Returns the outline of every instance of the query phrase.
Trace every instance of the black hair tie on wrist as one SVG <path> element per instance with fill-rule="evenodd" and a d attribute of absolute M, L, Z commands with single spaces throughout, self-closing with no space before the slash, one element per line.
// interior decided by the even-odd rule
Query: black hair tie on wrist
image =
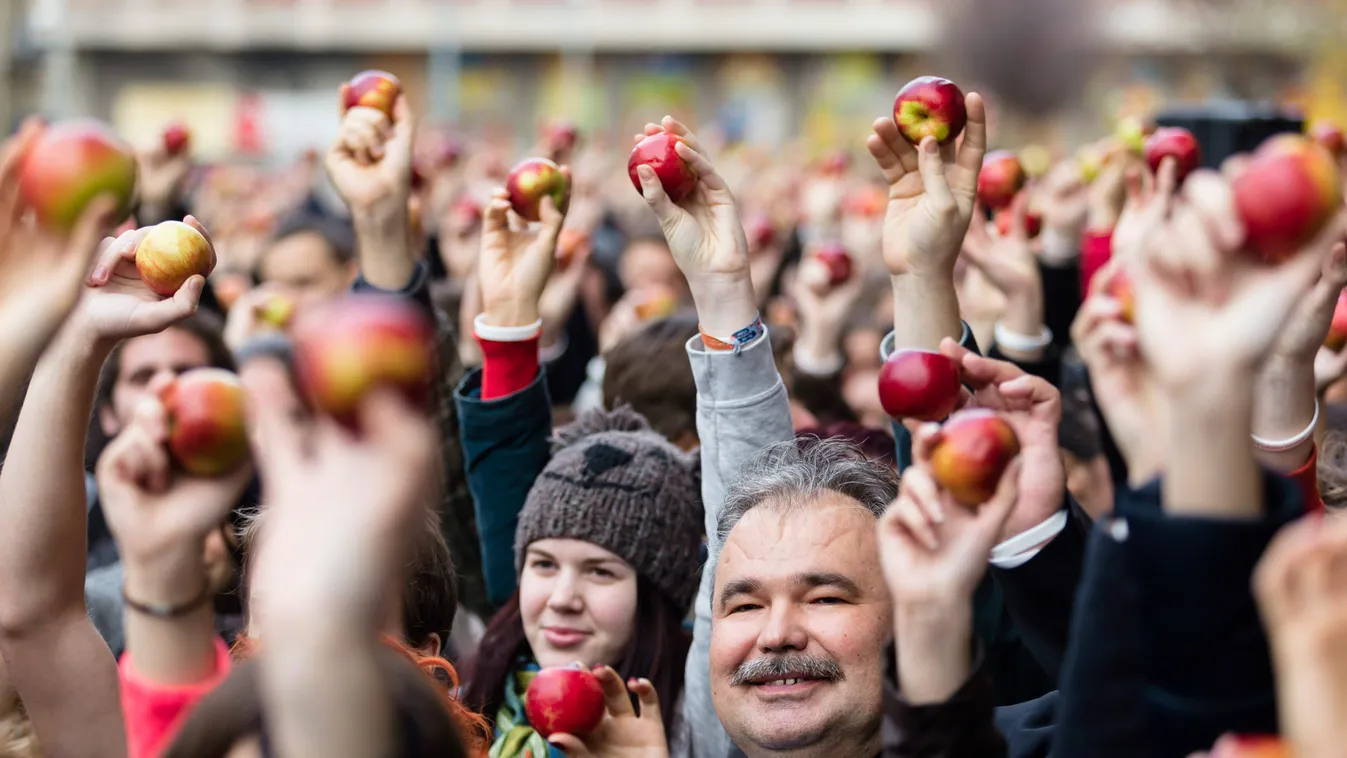
<path fill-rule="evenodd" d="M 210 601 L 214 594 L 213 588 L 207 579 L 202 590 L 197 596 L 186 602 L 178 605 L 166 603 L 141 603 L 131 598 L 128 594 L 124 584 L 122 590 L 122 598 L 127 607 L 141 614 L 155 618 L 166 619 L 180 618 L 193 612 Z"/>

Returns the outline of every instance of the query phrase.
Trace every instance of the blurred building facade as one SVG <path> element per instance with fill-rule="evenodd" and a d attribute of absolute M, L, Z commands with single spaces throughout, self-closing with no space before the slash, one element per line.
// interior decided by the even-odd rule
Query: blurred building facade
<path fill-rule="evenodd" d="M 974 12 L 978 0 L 19 0 L 0 13 L 0 49 L 5 83 L 41 81 L 5 102 L 55 115 L 90 114 L 111 119 L 133 139 L 152 134 L 170 117 L 189 120 L 204 154 L 292 154 L 331 137 L 336 86 L 360 68 L 385 68 L 399 75 L 419 111 L 465 130 L 528 141 L 538 121 L 560 117 L 619 134 L 667 112 L 714 124 L 725 136 L 780 147 L 799 139 L 818 145 L 849 141 L 886 107 L 898 85 L 915 75 L 943 70 L 960 51 L 942 49 L 943 12 Z M 1068 139 L 1122 113 L 1145 111 L 1163 102 L 1249 97 L 1297 102 L 1327 94 L 1313 36 L 1334 4 L 1324 0 L 1222 0 L 1098 0 L 1097 44 L 1110 55 L 1062 114 L 1004 113 L 993 127 L 1007 134 L 1032 129 Z"/>

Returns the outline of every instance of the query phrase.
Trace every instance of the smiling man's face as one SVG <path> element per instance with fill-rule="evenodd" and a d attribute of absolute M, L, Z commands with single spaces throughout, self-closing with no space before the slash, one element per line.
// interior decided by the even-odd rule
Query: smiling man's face
<path fill-rule="evenodd" d="M 830 492 L 804 507 L 784 509 L 767 502 L 749 511 L 730 532 L 716 569 L 710 658 L 714 707 L 731 738 L 750 757 L 787 754 L 799 756 L 869 756 L 879 752 L 882 717 L 882 685 L 892 626 L 890 603 L 882 579 L 873 516 L 847 497 Z"/>

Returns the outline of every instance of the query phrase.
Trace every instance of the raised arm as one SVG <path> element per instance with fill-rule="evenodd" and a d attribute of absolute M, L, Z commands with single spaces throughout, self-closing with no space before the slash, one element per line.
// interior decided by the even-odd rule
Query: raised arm
<path fill-rule="evenodd" d="M 719 546 L 715 541 L 715 526 L 727 486 L 745 460 L 760 448 L 793 437 L 788 395 L 773 361 L 770 342 L 760 319 L 750 276 L 746 237 L 733 194 L 705 155 L 697 138 L 682 124 L 667 116 L 660 124 L 648 124 L 642 137 L 666 131 L 680 139 L 676 151 L 698 177 L 695 189 L 676 205 L 664 191 L 652 168 L 638 168 L 643 195 L 655 214 L 696 303 L 702 335 L 689 341 L 688 350 L 698 391 L 697 429 L 701 444 L 702 495 L 712 564 Z M 695 607 L 694 641 L 688 655 L 684 687 L 684 734 L 674 736 L 674 740 L 689 740 L 692 755 L 725 756 L 732 746 L 715 713 L 710 694 L 709 661 L 712 583 L 709 569 L 704 571 Z"/>
<path fill-rule="evenodd" d="M 0 646 L 46 750 L 57 756 L 119 755 L 124 749 L 114 661 L 85 612 L 86 495 L 83 461 L 86 434 L 99 370 L 113 347 L 124 338 L 157 332 L 194 312 L 204 284 L 202 276 L 194 276 L 170 299 L 162 299 L 141 282 L 134 263 L 134 249 L 145 230 L 129 232 L 105 247 L 76 310 L 36 368 L 0 480 Z"/>

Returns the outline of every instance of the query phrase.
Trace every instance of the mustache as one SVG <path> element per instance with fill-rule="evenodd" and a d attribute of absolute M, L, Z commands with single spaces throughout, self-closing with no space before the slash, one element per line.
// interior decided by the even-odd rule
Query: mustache
<path fill-rule="evenodd" d="M 831 659 L 817 656 L 795 653 L 754 659 L 740 664 L 730 678 L 731 686 L 738 686 L 752 682 L 769 681 L 788 678 L 803 678 L 830 681 L 840 681 L 844 679 L 844 673 L 838 664 Z"/>

